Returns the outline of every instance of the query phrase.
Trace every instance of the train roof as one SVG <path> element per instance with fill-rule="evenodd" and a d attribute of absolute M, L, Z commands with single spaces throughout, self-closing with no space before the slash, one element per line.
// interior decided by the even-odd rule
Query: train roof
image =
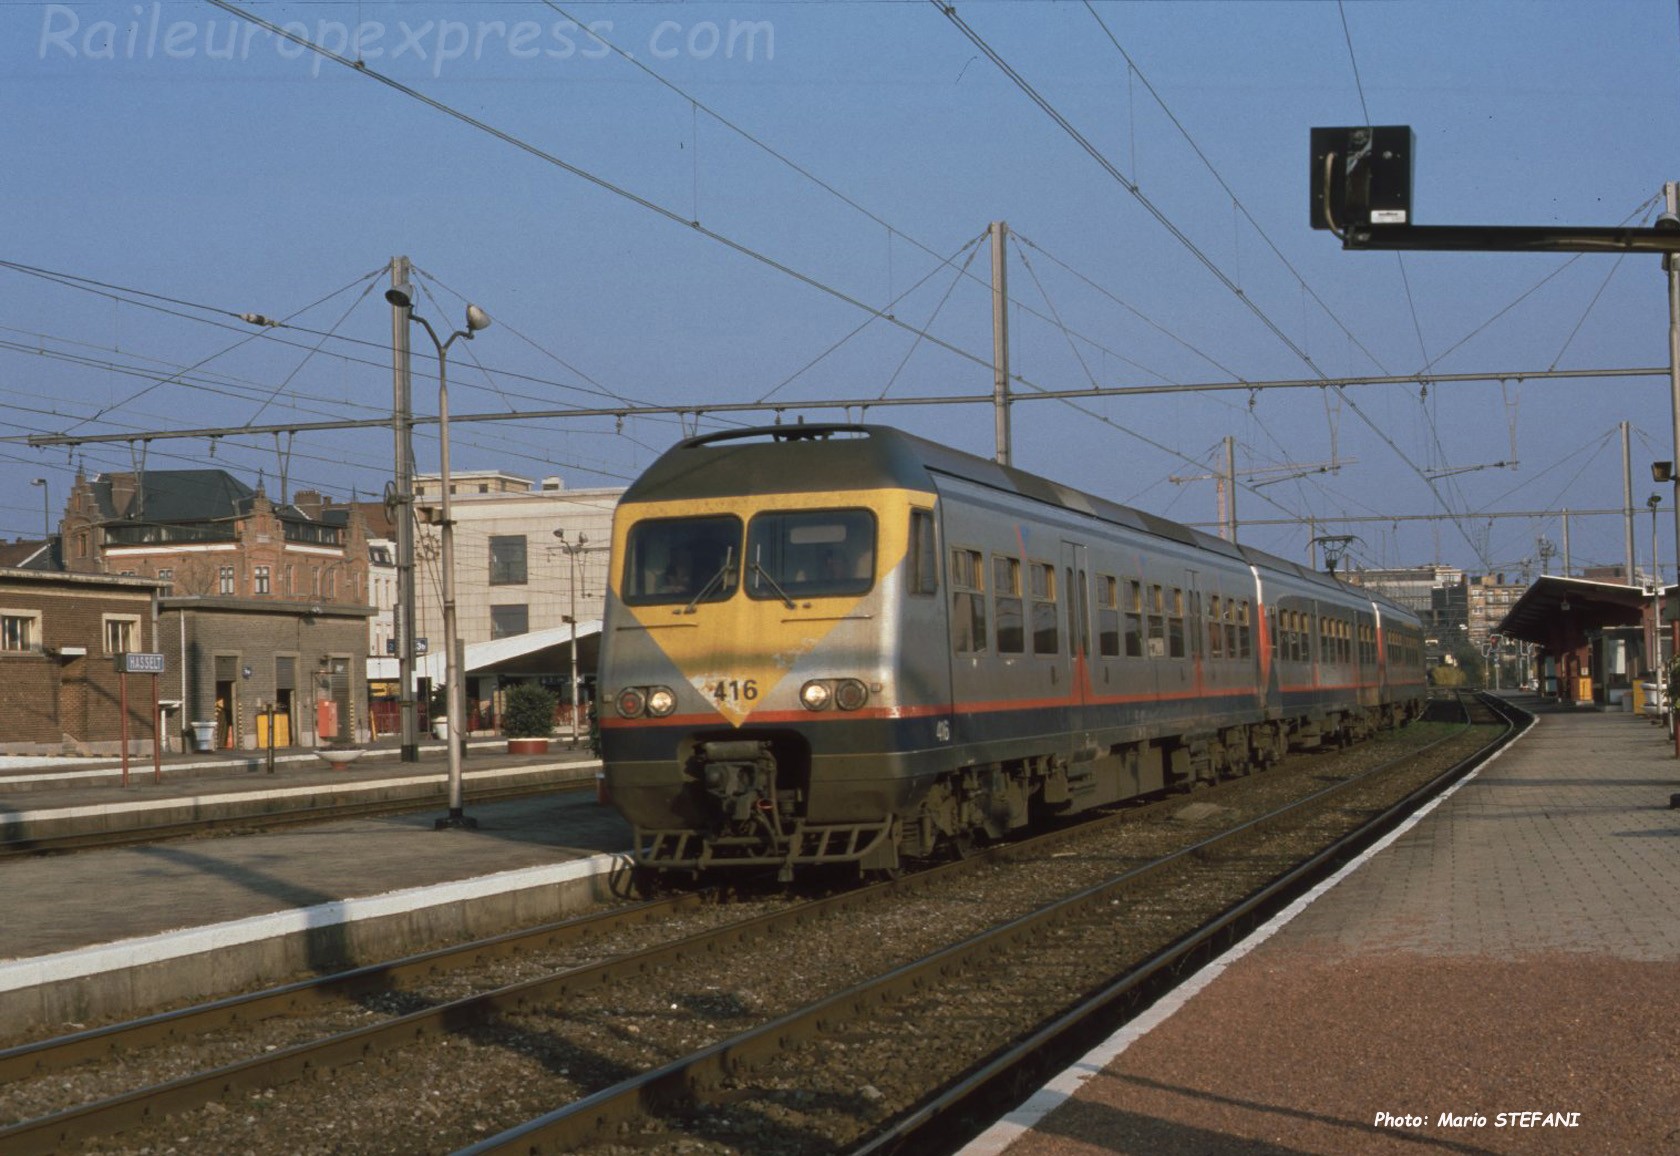
<path fill-rule="evenodd" d="M 746 428 L 684 439 L 656 460 L 624 493 L 622 503 L 825 489 L 838 492 L 891 487 L 928 488 L 930 474 L 941 474 L 1098 518 L 1102 520 L 1344 593 L 1356 588 L 1291 561 L 1211 535 L 1169 519 L 1072 489 L 1047 479 L 886 426 L 870 424 L 824 423 Z M 1397 610 L 1399 606 L 1374 591 L 1359 589 L 1358 594 Z"/>

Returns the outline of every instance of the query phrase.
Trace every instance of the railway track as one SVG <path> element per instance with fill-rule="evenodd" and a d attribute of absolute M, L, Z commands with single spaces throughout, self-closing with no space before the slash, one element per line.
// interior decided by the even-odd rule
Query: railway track
<path fill-rule="evenodd" d="M 1278 875 L 1302 876 L 1300 850 L 1277 843 L 1284 825 L 1308 830 L 1331 810 L 1387 810 L 1402 777 L 1435 779 L 1441 771 L 1353 768 L 1358 756 L 1315 756 L 1271 771 L 867 889 L 807 901 L 780 895 L 720 906 L 705 895 L 677 895 L 534 931 L 0 1053 L 0 1106 L 14 1123 L 0 1131 L 5 1151 L 138 1150 L 186 1137 L 192 1146 L 308 1151 L 319 1141 L 306 1121 L 337 1122 L 331 1145 L 341 1151 L 450 1150 L 484 1137 L 478 1151 L 564 1151 L 583 1144 L 715 1143 L 720 1151 L 834 1151 L 837 1144 L 920 1149 L 996 1092 L 960 1090 L 971 1072 L 1010 1082 L 1026 1070 L 999 1057 L 1073 1013 L 1070 998 L 1115 987 L 1115 960 L 1138 958 L 1157 976 L 1176 969 L 1165 949 L 1214 920 L 1235 928 L 1241 917 L 1206 912 L 1265 908 L 1257 890 Z M 960 1037 L 893 1056 L 891 1044 L 931 1040 L 941 1022 L 961 1024 Z M 76 1104 L 77 1090 L 118 1083 L 129 1091 Z M 1215 864 L 1241 863 L 1241 878 L 1210 888 Z M 1166 899 L 1174 871 L 1196 902 Z M 1346 802 L 1361 789 L 1382 795 L 1384 804 Z M 1113 941 L 1117 926 L 1137 941 L 1128 946 Z M 942 1061 L 925 1073 L 915 1055 Z M 1318 830 L 1315 845 L 1340 837 Z"/>

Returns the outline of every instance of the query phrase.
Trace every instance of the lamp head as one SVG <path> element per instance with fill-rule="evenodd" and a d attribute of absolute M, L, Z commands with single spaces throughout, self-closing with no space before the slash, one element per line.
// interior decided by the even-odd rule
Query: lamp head
<path fill-rule="evenodd" d="M 36 478 L 32 480 L 31 484 L 37 486 L 46 486 L 49 481 L 45 478 Z"/>
<path fill-rule="evenodd" d="M 488 314 L 478 306 L 469 303 L 466 312 L 467 331 L 469 335 L 490 326 L 491 320 Z"/>
<path fill-rule="evenodd" d="M 409 294 L 400 289 L 393 287 L 385 292 L 384 297 L 391 304 L 400 308 L 412 309 L 412 300 Z"/>

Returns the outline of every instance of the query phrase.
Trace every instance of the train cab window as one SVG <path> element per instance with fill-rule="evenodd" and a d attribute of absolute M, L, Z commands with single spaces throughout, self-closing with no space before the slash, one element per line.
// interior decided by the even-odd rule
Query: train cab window
<path fill-rule="evenodd" d="M 954 651 L 958 654 L 975 654 L 987 652 L 987 640 L 982 556 L 979 552 L 958 547 L 951 550 L 950 581 L 952 592 L 952 634 Z"/>
<path fill-rule="evenodd" d="M 1183 591 L 1174 587 L 1168 594 L 1167 613 L 1167 626 L 1168 656 L 1174 658 L 1186 657 L 1185 640 L 1184 602 Z"/>
<path fill-rule="evenodd" d="M 650 519 L 635 523 L 628 533 L 622 583 L 622 598 L 629 605 L 684 604 L 721 601 L 734 596 L 739 578 L 742 523 L 733 514 L 702 517 Z"/>
<path fill-rule="evenodd" d="M 1129 581 L 1129 594 L 1127 603 L 1125 653 L 1129 657 L 1142 657 L 1145 651 L 1144 642 L 1143 585 L 1137 581 Z"/>
<path fill-rule="evenodd" d="M 1033 653 L 1041 655 L 1058 653 L 1060 649 L 1055 568 L 1052 564 L 1035 562 L 1030 564 L 1033 625 Z"/>
<path fill-rule="evenodd" d="M 1016 558 L 994 555 L 992 559 L 992 589 L 995 609 L 997 649 L 999 653 L 1016 654 L 1023 653 L 1025 649 L 1023 609 L 1020 563 Z"/>
<path fill-rule="evenodd" d="M 744 580 L 749 597 L 760 600 L 858 595 L 867 592 L 873 584 L 875 549 L 875 518 L 867 508 L 838 510 L 765 512 L 755 516 L 748 527 Z"/>
<path fill-rule="evenodd" d="M 1106 575 L 1098 575 L 1096 585 L 1097 595 L 1098 643 L 1099 654 L 1104 657 L 1116 657 L 1120 655 L 1119 597 L 1119 583 L 1117 577 Z"/>
<path fill-rule="evenodd" d="M 932 511 L 912 508 L 909 528 L 910 538 L 907 560 L 908 568 L 906 586 L 910 595 L 936 595 L 939 589 L 936 541 Z"/>
<path fill-rule="evenodd" d="M 1222 600 L 1217 594 L 1209 597 L 1207 630 L 1209 642 L 1209 657 L 1220 658 L 1224 656 L 1223 633 L 1220 623 L 1221 617 Z"/>

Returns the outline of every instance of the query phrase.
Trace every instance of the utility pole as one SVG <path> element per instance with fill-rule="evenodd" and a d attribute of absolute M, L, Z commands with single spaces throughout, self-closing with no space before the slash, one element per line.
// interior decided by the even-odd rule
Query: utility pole
<path fill-rule="evenodd" d="M 1630 585 L 1635 584 L 1636 562 L 1634 540 L 1634 517 L 1632 472 L 1630 450 L 1630 422 L 1623 420 L 1620 425 L 1623 466 L 1624 496 L 1625 581 Z"/>
<path fill-rule="evenodd" d="M 396 523 L 397 591 L 395 642 L 399 667 L 399 688 L 401 762 L 418 762 L 418 725 L 415 696 L 416 654 L 416 593 L 414 559 L 412 405 L 408 309 L 392 304 L 393 395 L 394 480 L 386 502 L 387 515 Z M 409 296 L 409 259 L 398 255 L 391 260 L 391 288 Z"/>
<path fill-rule="evenodd" d="M 1227 498 L 1227 526 L 1226 539 L 1234 545 L 1237 539 L 1237 485 L 1234 449 L 1234 436 L 1228 435 L 1224 438 L 1226 467 L 1225 473 Z"/>
<path fill-rule="evenodd" d="M 1670 374 L 1673 444 L 1676 460 L 1680 462 L 1680 257 L 1671 252 L 1664 257 L 1668 285 Z M 1680 226 L 1680 184 L 1671 181 L 1664 184 L 1665 212 L 1659 217 L 1658 226 L 1672 229 Z M 1674 481 L 1675 526 L 1677 559 L 1676 575 L 1680 575 L 1680 469 L 1676 469 Z M 1676 728 L 1676 750 L 1680 754 L 1680 728 Z"/>
<path fill-rule="evenodd" d="M 994 345 L 994 399 L 996 462 L 1006 466 L 1011 465 L 1011 444 L 1007 315 L 1006 256 L 1007 223 L 995 220 L 990 227 L 992 247 L 992 290 Z"/>

